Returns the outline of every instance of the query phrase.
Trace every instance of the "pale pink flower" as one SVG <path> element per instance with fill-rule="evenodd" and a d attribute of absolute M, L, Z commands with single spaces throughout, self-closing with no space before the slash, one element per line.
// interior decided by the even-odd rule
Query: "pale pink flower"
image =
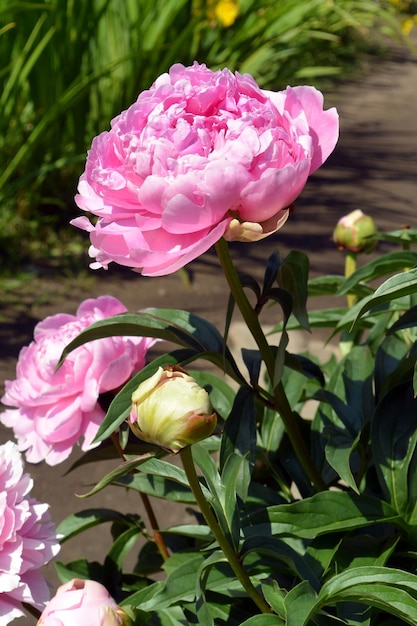
<path fill-rule="evenodd" d="M 100 218 L 94 225 L 84 216 L 75 219 L 72 223 L 90 233 L 90 256 L 96 259 L 92 268 L 107 267 L 111 261 L 136 269 L 147 275 L 164 275 L 175 271 L 200 255 L 223 236 L 230 240 L 254 241 L 277 231 L 287 219 L 290 206 L 301 192 L 308 178 L 327 158 L 334 148 L 338 137 L 338 117 L 335 109 L 323 111 L 323 95 L 313 87 L 301 86 L 278 92 L 262 90 L 250 75 L 233 74 L 227 68 L 214 72 L 195 62 L 190 68 L 177 64 L 157 79 L 150 89 L 140 94 L 136 102 L 112 121 L 111 130 L 96 137 L 88 154 L 85 171 L 80 179 L 76 201 L 79 207 Z"/>
<path fill-rule="evenodd" d="M 131 622 L 124 610 L 120 608 L 107 591 L 105 587 L 99 583 L 91 580 L 74 579 L 59 587 L 55 595 L 47 605 L 36 626 L 129 626 Z"/>
<path fill-rule="evenodd" d="M 57 540 L 54 527 L 50 520 L 47 504 L 40 503 L 29 496 L 33 483 L 29 474 L 24 474 L 23 459 L 15 444 L 10 441 L 0 446 L 0 626 L 5 626 L 16 618 L 24 615 L 22 601 L 42 609 L 49 598 L 49 588 L 39 569 L 55 557 L 59 550 L 59 544 Z"/>
<path fill-rule="evenodd" d="M 143 367 L 147 350 L 156 341 L 151 338 L 115 336 L 91 341 L 79 347 L 68 355 L 61 367 L 55 371 L 58 360 L 65 346 L 83 330 L 94 322 L 125 312 L 126 308 L 114 297 L 102 296 L 97 299 L 88 299 L 79 306 L 76 315 L 62 314 L 53 315 L 38 323 L 34 331 L 34 341 L 21 350 L 17 365 L 16 380 L 5 382 L 6 392 L 2 399 L 3 404 L 13 407 L 0 414 L 0 422 L 13 429 L 20 451 L 26 451 L 26 459 L 31 462 L 45 461 L 50 465 L 55 465 L 65 460 L 70 454 L 74 445 L 83 437 L 82 450 L 89 450 L 105 414 L 98 401 L 100 394 L 118 389 L 135 373 Z"/>

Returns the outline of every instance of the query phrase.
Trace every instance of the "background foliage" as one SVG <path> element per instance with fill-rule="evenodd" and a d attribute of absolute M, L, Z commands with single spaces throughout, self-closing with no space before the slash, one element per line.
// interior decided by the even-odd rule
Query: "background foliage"
<path fill-rule="evenodd" d="M 226 65 L 232 70 L 252 73 L 263 87 L 282 88 L 289 84 L 314 82 L 318 86 L 324 80 L 344 75 L 357 64 L 360 52 L 381 41 L 381 35 L 400 36 L 398 12 L 404 13 L 404 6 L 394 2 L 382 3 L 371 0 L 306 0 L 301 3 L 297 0 L 235 0 L 231 2 L 208 0 L 46 0 L 24 2 L 1 0 L 0 5 L 0 232 L 0 259 L 3 271 L 17 262 L 57 256 L 63 261 L 63 252 L 72 257 L 78 251 L 76 235 L 65 226 L 74 212 L 72 196 L 92 137 L 107 128 L 110 119 L 133 102 L 139 92 L 145 89 L 175 62 L 191 64 L 195 58 L 214 69 Z"/>

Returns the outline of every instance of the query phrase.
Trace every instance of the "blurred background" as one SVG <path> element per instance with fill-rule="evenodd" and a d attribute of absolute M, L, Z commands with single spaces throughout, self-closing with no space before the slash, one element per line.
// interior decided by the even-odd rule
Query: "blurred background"
<path fill-rule="evenodd" d="M 86 152 L 94 135 L 108 128 L 111 119 L 135 100 L 139 92 L 148 88 L 157 77 L 177 61 L 187 65 L 197 60 L 213 69 L 224 67 L 252 74 L 262 87 L 280 89 L 289 84 L 309 83 L 323 89 L 364 70 L 370 57 L 382 56 L 393 41 L 407 45 L 409 34 L 417 23 L 417 2 L 402 0 L 155 0 L 36 0 L 24 2 L 0 0 L 0 279 L 38 267 L 59 267 L 61 272 L 73 267 L 77 260 L 85 267 L 86 238 L 68 226 L 68 220 L 78 214 L 73 199 L 79 175 L 83 170 Z"/>

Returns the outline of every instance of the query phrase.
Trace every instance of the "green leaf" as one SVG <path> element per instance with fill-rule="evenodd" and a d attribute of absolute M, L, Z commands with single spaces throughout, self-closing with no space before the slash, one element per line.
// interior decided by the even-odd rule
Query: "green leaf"
<path fill-rule="evenodd" d="M 285 622 L 281 618 L 276 615 L 270 614 L 260 614 L 251 617 L 243 622 L 241 622 L 241 626 L 285 626 Z"/>
<path fill-rule="evenodd" d="M 409 328 L 413 328 L 417 326 L 417 306 L 412 306 L 411 308 L 405 311 L 397 321 L 393 324 L 391 326 L 388 330 L 388 334 L 392 334 L 395 332 Z"/>
<path fill-rule="evenodd" d="M 275 562 L 275 568 L 279 567 L 278 562 L 286 564 L 287 575 L 295 575 L 299 578 L 307 580 L 316 589 L 320 589 L 320 582 L 310 565 L 311 560 L 305 558 L 305 554 L 301 554 L 294 549 L 289 543 L 276 537 L 263 535 L 259 536 L 251 536 L 243 542 L 240 553 L 243 563 L 249 554 L 253 553 L 268 557 L 269 561 Z"/>
<path fill-rule="evenodd" d="M 239 522 L 238 509 L 235 501 L 234 506 L 230 506 L 231 491 L 236 488 L 236 476 L 232 477 L 232 485 L 227 489 L 218 471 L 214 461 L 208 452 L 201 445 L 197 444 L 192 447 L 193 460 L 200 469 L 206 482 L 211 495 L 211 503 L 216 512 L 217 518 L 223 532 L 236 548 L 239 540 Z"/>
<path fill-rule="evenodd" d="M 349 531 L 381 523 L 391 523 L 396 525 L 403 526 L 403 522 L 394 508 L 382 500 L 368 496 L 345 492 L 329 492 L 320 493 L 291 504 L 285 504 L 268 507 L 264 510 L 250 515 L 242 520 L 244 536 L 248 537 L 264 533 L 275 536 L 291 536 L 307 539 L 311 539 L 330 533 Z"/>
<path fill-rule="evenodd" d="M 302 328 L 309 330 L 309 325 L 308 316 L 306 308 L 307 297 L 308 291 L 307 287 L 309 270 L 309 261 L 308 257 L 305 253 L 298 251 L 291 251 L 284 260 L 279 267 L 277 279 L 280 286 L 291 294 L 293 303 L 292 311 Z"/>
<path fill-rule="evenodd" d="M 382 276 L 414 267 L 417 265 L 417 253 L 412 251 L 397 251 L 385 254 L 377 258 L 362 266 L 349 276 L 342 284 L 337 295 L 343 295 L 352 292 L 352 289 L 359 283 L 363 281 L 371 281 Z"/>
<path fill-rule="evenodd" d="M 232 409 L 225 423 L 221 442 L 220 455 L 220 471 L 222 472 L 225 465 L 230 455 L 237 453 L 246 458 L 249 465 L 249 477 L 255 461 L 256 435 L 256 418 L 255 395 L 253 391 L 250 387 L 244 386 L 239 389 L 235 397 Z"/>
<path fill-rule="evenodd" d="M 145 336 L 163 339 L 193 350 L 197 353 L 210 354 L 212 358 L 220 359 L 224 364 L 226 372 L 241 379 L 239 371 L 229 349 L 225 346 L 221 335 L 215 326 L 206 320 L 196 315 L 186 311 L 171 309 L 158 309 L 154 308 L 133 314 L 126 313 L 95 322 L 79 334 L 63 351 L 57 367 L 59 367 L 70 352 L 86 342 L 104 337 L 117 336 Z"/>
<path fill-rule="evenodd" d="M 95 562 L 90 562 L 85 559 L 77 559 L 65 564 L 60 561 L 55 561 L 54 563 L 56 571 L 61 582 L 65 583 L 75 578 L 99 580 L 99 581 L 104 579 L 105 572 L 103 570 L 103 566 Z"/>
<path fill-rule="evenodd" d="M 119 486 L 137 491 L 154 497 L 163 499 L 167 501 L 177 502 L 187 504 L 195 504 L 195 499 L 189 487 L 171 479 L 144 471 L 134 474 L 129 474 L 116 479 L 111 483 Z"/>
<path fill-rule="evenodd" d="M 95 509 L 87 509 L 68 516 L 57 526 L 56 532 L 61 544 L 82 532 L 102 523 L 118 521 L 123 522 L 130 526 L 132 522 L 124 515 L 114 510 L 102 508 Z"/>
<path fill-rule="evenodd" d="M 85 494 L 76 494 L 81 498 L 89 497 L 97 493 L 120 477 L 128 474 L 137 468 L 143 463 L 154 456 L 148 452 L 140 456 L 127 460 L 103 477 L 90 491 Z"/>
<path fill-rule="evenodd" d="M 284 601 L 286 593 L 284 590 L 280 588 L 276 580 L 271 579 L 263 582 L 261 586 L 263 594 L 265 599 L 275 612 L 279 615 L 285 615 L 285 606 Z"/>
<path fill-rule="evenodd" d="M 414 396 L 411 383 L 397 386 L 385 395 L 377 406 L 372 423 L 371 439 L 373 454 L 381 486 L 387 499 L 391 502 L 392 507 L 411 525 L 417 523 L 417 433 L 416 422 L 417 400 Z"/>
<path fill-rule="evenodd" d="M 388 336 L 382 341 L 377 350 L 375 358 L 375 369 L 374 373 L 375 385 L 375 394 L 376 398 L 380 398 L 387 391 L 392 388 L 393 384 L 390 384 L 390 379 L 400 364 L 404 359 L 409 349 L 406 343 L 401 339 L 395 336 Z"/>
<path fill-rule="evenodd" d="M 353 325 L 367 312 L 373 310 L 398 298 L 414 294 L 417 290 L 417 268 L 415 268 L 392 277 L 387 280 L 375 291 L 373 295 L 365 299 L 365 301 L 359 303 L 358 311 L 355 306 L 355 316 L 353 320 Z"/>
<path fill-rule="evenodd" d="M 307 624 L 310 616 L 314 609 L 317 599 L 316 593 L 307 581 L 303 581 L 295 587 L 291 589 L 285 598 L 286 618 L 286 626 L 303 626 Z"/>
<path fill-rule="evenodd" d="M 318 595 L 316 609 L 328 605 L 332 605 L 338 602 L 353 601 L 372 606 L 396 616 L 412 626 L 417 626 L 417 576 L 404 571 L 391 568 L 376 566 L 366 566 L 364 567 L 350 568 L 326 582 Z"/>
<path fill-rule="evenodd" d="M 132 550 L 139 536 L 143 534 L 143 529 L 138 526 L 133 526 L 122 533 L 115 539 L 106 557 L 104 567 L 105 565 L 106 575 L 112 574 L 117 575 L 117 573 L 122 571 L 124 559 Z"/>

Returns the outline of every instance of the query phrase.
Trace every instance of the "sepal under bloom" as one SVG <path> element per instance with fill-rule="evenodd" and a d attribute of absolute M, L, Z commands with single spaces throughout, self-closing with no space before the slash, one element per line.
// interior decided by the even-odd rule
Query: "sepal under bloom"
<path fill-rule="evenodd" d="M 132 395 L 132 407 L 129 420 L 132 431 L 142 440 L 159 446 L 173 453 L 177 453 L 186 446 L 197 442 L 211 435 L 216 427 L 217 419 L 216 415 L 213 411 L 208 394 L 205 389 L 199 386 L 194 379 L 179 367 L 170 367 L 164 368 L 159 367 L 153 376 L 141 383 Z"/>
<path fill-rule="evenodd" d="M 51 522 L 47 504 L 41 503 L 29 496 L 34 483 L 29 474 L 24 473 L 23 459 L 15 444 L 9 441 L 0 446 L 0 626 L 6 626 L 14 619 L 25 615 L 22 603 L 27 603 L 42 610 L 50 596 L 48 586 L 39 570 L 57 555 L 60 548 L 53 523 Z"/>
<path fill-rule="evenodd" d="M 133 268 L 145 275 L 156 276 L 174 272 L 206 251 L 223 236 L 228 240 L 255 241 L 280 229 L 288 218 L 288 209 L 302 191 L 309 175 L 322 165 L 334 148 L 338 138 L 338 116 L 335 109 L 323 110 L 323 95 L 312 86 L 299 86 L 276 92 L 261 89 L 249 74 L 243 75 L 224 69 L 215 72 L 196 62 L 188 68 L 178 63 L 157 79 L 150 89 L 140 94 L 137 101 L 113 120 L 110 131 L 101 133 L 93 141 L 75 200 L 80 208 L 99 218 L 92 224 L 86 216 L 76 218 L 72 224 L 90 233 L 90 254 L 95 260 L 91 268 L 107 268 L 111 261 Z"/>
<path fill-rule="evenodd" d="M 377 241 L 376 237 L 377 229 L 374 221 L 371 216 L 365 214 L 359 208 L 344 216 L 339 220 L 333 233 L 333 239 L 339 250 L 346 250 L 357 253 L 361 252 L 368 253 L 372 252 L 375 248 Z"/>
<path fill-rule="evenodd" d="M 127 614 L 114 600 L 103 585 L 95 581 L 78 579 L 74 579 L 59 587 L 55 595 L 47 605 L 38 621 L 36 626 L 131 626 L 131 621 Z"/>
<path fill-rule="evenodd" d="M 127 311 L 119 300 L 110 296 L 102 296 L 96 299 L 88 299 L 79 306 L 76 315 L 62 314 L 53 315 L 38 323 L 34 331 L 34 340 L 20 351 L 16 372 L 16 380 L 4 382 L 6 391 L 2 399 L 3 404 L 13 407 L 0 414 L 0 421 L 6 426 L 13 428 L 19 449 L 26 452 L 27 460 L 34 463 L 45 460 L 49 465 L 55 465 L 65 460 L 70 454 L 75 444 L 83 438 L 82 449 L 87 450 L 94 446 L 92 442 L 104 417 L 105 413 L 99 402 L 99 395 L 116 390 L 144 366 L 147 350 L 156 341 L 151 338 L 114 336 L 87 342 L 70 353 L 60 368 L 56 370 L 57 363 L 65 346 L 83 330 L 95 322 Z"/>

